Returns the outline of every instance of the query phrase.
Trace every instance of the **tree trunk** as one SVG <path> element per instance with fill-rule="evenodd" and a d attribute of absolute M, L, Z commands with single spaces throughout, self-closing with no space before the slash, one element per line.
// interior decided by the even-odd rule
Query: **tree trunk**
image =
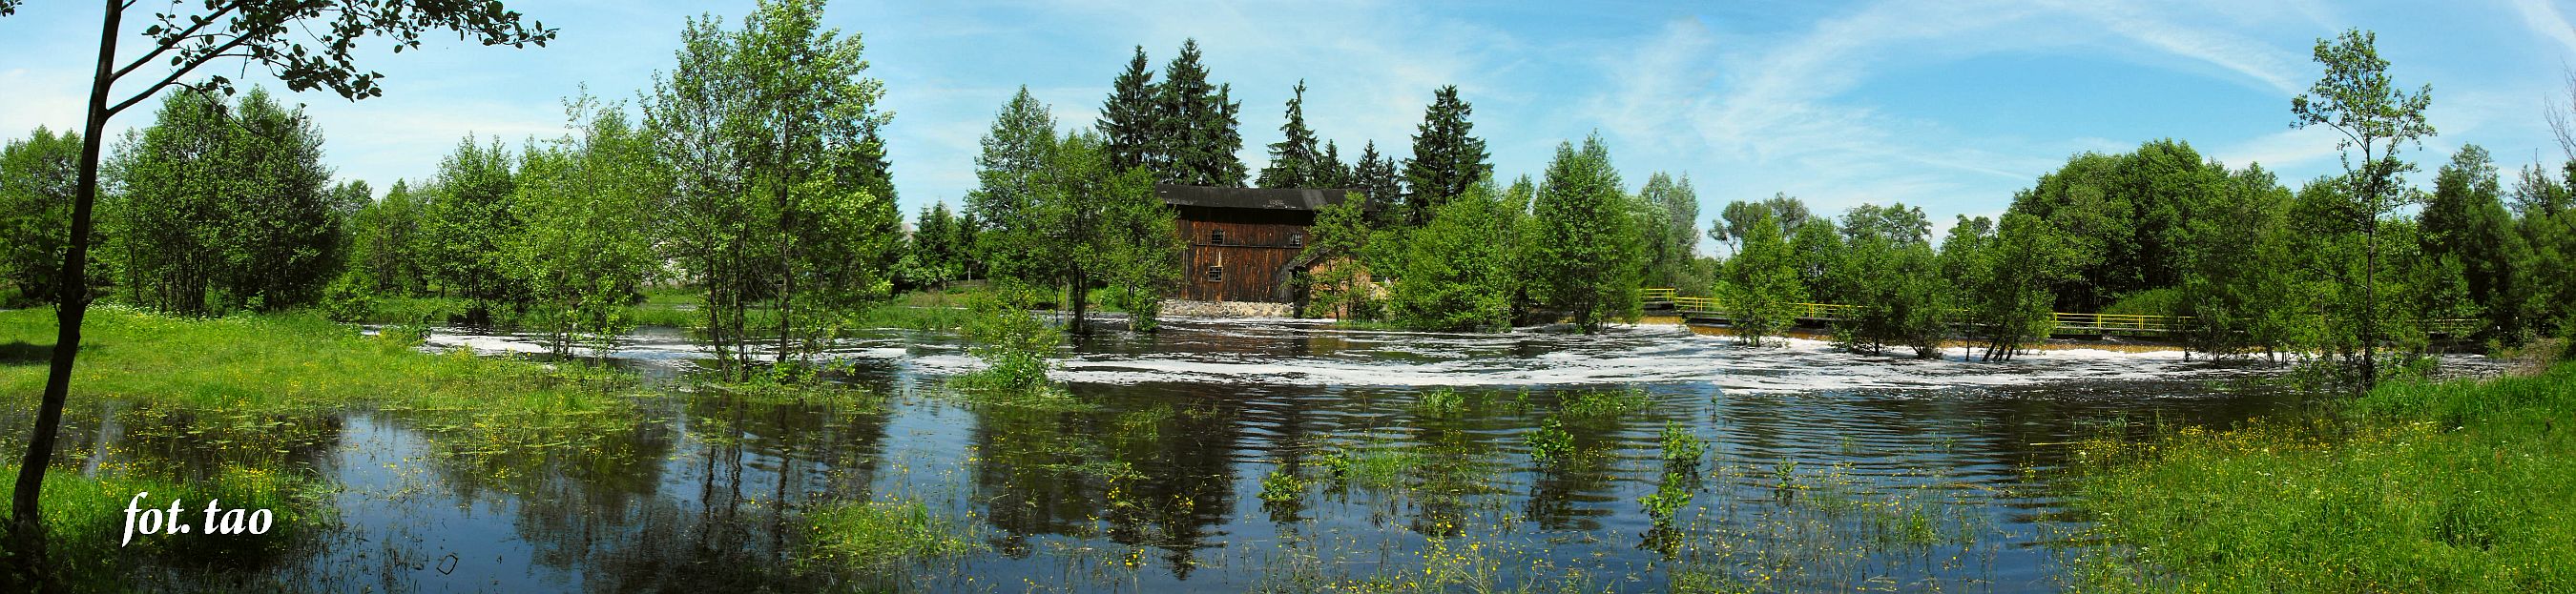
<path fill-rule="evenodd" d="M 40 555 L 43 551 L 43 537 L 39 514 L 40 490 L 55 447 L 88 301 L 85 265 L 92 227 L 92 210 L 97 190 L 99 156 L 103 142 L 116 45 L 114 40 L 122 18 L 119 0 L 106 1 L 97 64 L 89 101 L 69 241 L 58 281 L 58 334 L 33 434 L 28 443 L 14 490 L 11 533 L 21 555 Z M 41 560 L 24 566 L 33 569 L 42 567 Z"/>
<path fill-rule="evenodd" d="M 1087 317 L 1087 298 L 1088 280 L 1084 270 L 1080 266 L 1076 266 L 1071 277 L 1071 285 L 1068 290 L 1070 299 L 1073 303 L 1074 317 L 1071 329 L 1075 334 L 1088 334 Z"/>
<path fill-rule="evenodd" d="M 2371 201 L 2373 208 L 2367 221 L 2363 311 L 2361 315 L 2363 351 L 2359 391 L 2365 393 L 2372 389 L 2376 382 L 2375 354 L 2377 341 L 2378 317 L 2375 302 L 2377 248 L 2376 233 L 2377 228 L 2376 213 L 2377 199 L 2374 194 Z"/>

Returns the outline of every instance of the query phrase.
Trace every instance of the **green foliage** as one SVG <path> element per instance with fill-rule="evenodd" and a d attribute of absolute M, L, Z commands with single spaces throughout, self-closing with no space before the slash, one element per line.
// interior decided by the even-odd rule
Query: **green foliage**
<path fill-rule="evenodd" d="M 994 275 L 1026 279 L 1041 275 L 1051 262 L 1031 233 L 1044 226 L 1038 206 L 1057 143 L 1054 119 L 1049 110 L 1022 86 L 996 116 L 990 131 L 981 140 L 981 151 L 975 161 L 978 187 L 965 196 L 965 212 L 985 227 L 973 248 L 981 261 L 986 262 Z"/>
<path fill-rule="evenodd" d="M 957 380 L 963 387 L 985 393 L 1000 401 L 1041 400 L 1061 395 L 1060 390 L 1048 376 L 1052 358 L 1062 339 L 1061 334 L 1029 312 L 1036 295 L 1025 288 L 1006 284 L 973 298 L 970 306 L 974 316 L 963 329 L 963 334 L 973 345 L 968 352 L 987 363 L 988 368 Z"/>
<path fill-rule="evenodd" d="M 1309 483 L 1283 465 L 1275 468 L 1264 477 L 1258 497 L 1266 503 L 1277 504 L 1289 504 L 1302 500 Z"/>
<path fill-rule="evenodd" d="M 1688 477 L 1684 473 L 1668 472 L 1663 476 L 1656 491 L 1639 499 L 1640 504 L 1654 525 L 1669 529 L 1679 511 L 1693 499 L 1694 493 L 1690 490 Z"/>
<path fill-rule="evenodd" d="M 1794 228 L 1790 237 L 1790 260 L 1809 299 L 1829 302 L 1839 298 L 1831 274 L 1845 247 L 1841 234 L 1832 221 L 1822 218 L 1811 218 Z"/>
<path fill-rule="evenodd" d="M 1571 434 L 1565 431 L 1563 421 L 1552 414 L 1537 428 L 1528 433 L 1526 438 L 1532 461 L 1541 464 L 1548 464 L 1568 460 L 1574 453 L 1574 446 Z"/>
<path fill-rule="evenodd" d="M 2564 479 L 2576 470 L 2576 440 L 2553 426 L 2576 410 L 2576 365 L 2560 365 L 2543 376 L 2432 383 L 2390 383 L 2343 406 L 2341 428 L 2324 429 L 2293 423 L 2259 423 L 2220 432 L 2196 427 L 2168 428 L 2140 442 L 2109 437 L 2082 442 L 2075 467 L 2080 476 L 2073 502 L 2096 520 L 2092 533 L 2117 543 L 2081 558 L 2073 587 L 2103 591 L 2243 591 L 2332 592 L 2371 591 L 2529 592 L 2576 581 L 2576 485 Z"/>
<path fill-rule="evenodd" d="M 1627 389 L 1578 392 L 1564 398 L 1558 405 L 1558 417 L 1569 420 L 1583 421 L 1596 420 L 1616 420 L 1646 409 L 1653 403 L 1651 397 L 1642 389 L 1628 388 Z"/>
<path fill-rule="evenodd" d="M 1588 137 L 1579 153 L 1571 143 L 1560 143 L 1546 173 L 1546 183 L 1537 196 L 1532 215 L 1535 227 L 1529 236 L 1531 269 L 1524 280 L 1532 284 L 1532 292 L 1548 307 L 1570 314 L 1575 325 L 1585 333 L 1596 332 L 1607 319 L 1635 319 L 1640 308 L 1639 279 L 1642 243 L 1629 204 L 1607 150 L 1598 134 Z"/>
<path fill-rule="evenodd" d="M 1152 168 L 1154 182 L 1190 185 L 1240 187 L 1245 183 L 1246 168 L 1236 155 L 1243 145 L 1238 130 L 1240 103 L 1230 99 L 1230 84 L 1210 85 L 1196 40 L 1186 38 L 1176 57 L 1166 65 L 1162 82 L 1155 84 L 1153 135 L 1149 137 L 1152 156 L 1142 159 L 1141 166 Z"/>
<path fill-rule="evenodd" d="M 1286 106 L 1286 122 L 1282 124 L 1283 140 L 1268 146 L 1270 161 L 1259 174 L 1257 185 L 1264 188 L 1331 188 L 1343 186 L 1350 175 L 1349 166 L 1340 162 L 1337 152 L 1318 146 L 1318 139 L 1314 131 L 1308 127 L 1303 116 L 1302 103 L 1306 86 L 1301 78 Z"/>
<path fill-rule="evenodd" d="M 2530 276 L 2535 253 L 2502 201 L 2501 180 L 2487 151 L 2473 144 L 2462 147 L 2450 163 L 2441 168 L 2420 214 L 2419 248 L 2427 258 L 2458 263 L 2465 302 L 2456 307 L 2476 309 L 2485 322 L 2475 338 L 2517 344 L 2535 337 L 2541 329 L 2533 324 L 2544 308 L 2539 280 Z"/>
<path fill-rule="evenodd" d="M 1805 287 L 1800 283 L 1791 248 L 1770 212 L 1764 211 L 1747 224 L 1742 238 L 1743 246 L 1724 265 L 1720 284 L 1715 292 L 1719 301 L 1727 309 L 1732 333 L 1746 345 L 1761 346 L 1765 337 L 1780 334 L 1794 322 L 1796 304 L 1806 300 Z"/>
<path fill-rule="evenodd" d="M 897 291 L 943 287 L 949 282 L 965 278 L 972 259 L 968 252 L 971 246 L 967 229 L 976 222 L 970 219 L 959 219 L 943 201 L 933 205 L 922 207 L 909 234 L 896 269 Z"/>
<path fill-rule="evenodd" d="M 1704 440 L 1679 423 L 1668 421 L 1660 433 L 1661 455 L 1668 468 L 1695 468 L 1706 452 L 1707 447 Z"/>
<path fill-rule="evenodd" d="M 58 136 L 40 125 L 27 140 L 11 139 L 0 150 L 0 281 L 14 290 L 15 299 L 0 299 L 0 307 L 16 307 L 23 303 L 52 302 L 60 292 L 56 282 L 69 238 L 69 227 L 63 223 L 71 218 L 82 142 L 77 134 L 67 132 Z M 99 254 L 92 252 L 93 266 Z"/>
<path fill-rule="evenodd" d="M 2346 178 L 2319 178 L 2299 188 L 2291 208 L 2290 249 L 2303 282 L 2294 288 L 2310 319 L 2308 327 L 2298 332 L 2300 349 L 2311 353 L 2312 379 L 2319 384 L 2358 392 L 2404 366 L 2377 366 L 2378 352 L 2393 345 L 2420 353 L 2426 337 L 2421 327 L 2413 324 L 2385 324 L 2381 321 L 2418 318 L 2421 306 L 2436 301 L 2460 302 L 2459 294 L 2440 299 L 2432 295 L 2458 288 L 2457 270 L 2412 270 L 2416 264 L 2443 265 L 2420 257 L 2413 220 L 2380 220 L 2364 228 L 2356 227 Z"/>
<path fill-rule="evenodd" d="M 802 544 L 802 562 L 831 568 L 881 572 L 936 560 L 960 558 L 991 549 L 977 534 L 976 525 L 970 521 L 933 514 L 924 502 L 892 496 L 868 501 L 844 501 L 822 504 L 806 511 L 805 522 L 808 531 Z"/>
<path fill-rule="evenodd" d="M 1077 291 L 1097 283 L 1112 287 L 1116 302 L 1111 305 L 1129 313 L 1132 331 L 1156 330 L 1161 302 L 1178 284 L 1186 247 L 1175 228 L 1177 217 L 1153 192 L 1150 174 L 1142 169 L 1112 170 L 1097 136 L 1078 134 L 1067 138 L 1058 152 L 1052 191 L 1043 202 L 1056 248 L 1070 252 L 1062 259 L 1073 266 L 1064 276 Z M 1075 324 L 1082 325 L 1084 309 L 1077 304 Z"/>
<path fill-rule="evenodd" d="M 1467 397 L 1453 389 L 1444 387 L 1422 392 L 1411 406 L 1414 413 L 1428 417 L 1448 417 L 1455 416 L 1468 407 Z"/>
<path fill-rule="evenodd" d="M 713 18 L 691 19 L 684 29 L 676 67 L 657 83 L 645 101 L 646 125 L 674 190 L 662 215 L 664 254 L 708 292 L 706 333 L 721 366 L 747 377 L 755 341 L 775 340 L 775 362 L 809 361 L 845 330 L 851 316 L 888 296 L 900 224 L 877 132 L 892 116 L 875 108 L 883 93 L 882 82 L 862 76 L 867 68 L 859 38 L 822 27 L 823 4 L 814 0 L 762 1 L 735 31 Z M 756 306 L 769 314 L 758 327 L 749 314 Z"/>
<path fill-rule="evenodd" d="M 1377 318 L 1369 265 L 1362 257 L 1371 234 L 1365 212 L 1366 196 L 1357 196 L 1317 210 L 1315 224 L 1309 227 L 1307 243 L 1295 259 L 1314 264 L 1305 280 L 1310 294 L 1306 311 L 1300 314 L 1310 317 L 1330 317 L 1343 320 L 1364 320 Z"/>
<path fill-rule="evenodd" d="M 1462 196 L 1492 175 L 1493 170 L 1484 140 L 1472 136 L 1473 124 L 1468 120 L 1473 107 L 1459 98 L 1456 85 L 1445 85 L 1438 89 L 1413 137 L 1412 157 L 1403 161 L 1404 186 L 1408 191 L 1403 202 L 1405 222 L 1410 226 L 1419 227 L 1429 224 L 1442 205 Z"/>
<path fill-rule="evenodd" d="M 380 295 L 397 296 L 417 295 L 426 290 L 430 274 L 426 268 L 431 257 L 429 204 L 403 181 L 397 180 L 382 199 L 367 201 L 349 217 L 349 269 L 360 276 L 367 291 Z"/>
<path fill-rule="evenodd" d="M 428 276 L 440 289 L 440 293 L 464 298 L 472 302 L 472 318 L 488 322 L 494 315 L 494 309 L 516 305 L 525 298 L 525 287 L 507 272 L 505 245 L 522 227 L 519 210 L 513 207 L 518 181 L 511 163 L 515 156 L 495 138 L 486 147 L 470 136 L 461 140 L 455 151 L 440 161 L 434 185 L 422 190 L 430 195 L 424 232 L 426 245 L 418 247 Z"/>
<path fill-rule="evenodd" d="M 1739 249 L 1738 243 L 1748 237 L 1756 222 L 1766 216 L 1773 220 L 1783 236 L 1791 235 L 1813 217 L 1803 201 L 1780 191 L 1771 198 L 1759 201 L 1732 201 L 1723 208 L 1718 218 L 1711 221 L 1711 226 L 1706 232 L 1708 238 L 1726 245 L 1731 254 Z"/>
<path fill-rule="evenodd" d="M 1877 354 L 1890 346 L 1911 346 L 1920 358 L 1936 356 L 1939 340 L 1946 334 L 1953 287 L 1942 275 L 1937 255 L 1928 243 L 1929 223 L 1920 209 L 1897 204 L 1881 207 L 1866 204 L 1853 208 L 1843 219 L 1843 233 L 1847 239 L 1828 276 L 1835 300 L 1850 306 L 1837 326 L 1838 344 L 1854 352 Z"/>
<path fill-rule="evenodd" d="M 987 140 L 977 173 L 985 185 L 968 198 L 990 227 L 979 239 L 998 276 L 1036 285 L 1064 288 L 1075 309 L 1074 331 L 1086 331 L 1088 300 L 1079 298 L 1095 286 L 1108 285 L 1121 302 L 1112 304 L 1131 313 L 1132 329 L 1150 332 L 1155 326 L 1160 302 L 1178 280 L 1184 246 L 1174 227 L 1176 216 L 1154 196 L 1152 174 L 1141 168 L 1114 170 L 1104 140 L 1081 130 L 1059 139 L 1053 132 L 1048 108 L 1022 90 L 1004 109 Z"/>
<path fill-rule="evenodd" d="M 1408 326 L 1421 329 L 1451 331 L 1499 331 L 1509 329 L 1511 300 L 1516 282 L 1512 265 L 1512 246 L 1507 240 L 1515 220 L 1505 209 L 1497 188 L 1489 181 L 1469 189 L 1467 193 L 1439 208 L 1434 220 L 1410 236 L 1404 266 L 1392 290 L 1391 305 L 1397 319 Z"/>
<path fill-rule="evenodd" d="M 1374 148 L 1374 141 L 1369 141 L 1354 166 L 1350 185 L 1361 191 L 1374 206 L 1374 218 L 1369 222 L 1372 229 L 1386 229 L 1409 226 L 1406 220 L 1410 212 L 1406 205 L 1405 178 L 1392 156 L 1383 155 Z"/>
<path fill-rule="evenodd" d="M 167 96 L 152 125 L 124 142 L 106 167 L 121 191 L 107 203 L 111 257 L 119 261 L 129 298 L 143 305 L 185 315 L 222 314 L 241 309 L 267 311 L 313 302 L 341 264 L 341 217 L 328 193 L 329 171 L 320 163 L 322 134 L 301 111 L 284 108 L 265 91 L 255 88 L 231 106 L 206 93 L 184 92 Z"/>
<path fill-rule="evenodd" d="M 376 296 L 367 288 L 365 280 L 355 273 L 344 273 L 333 280 L 325 289 L 316 307 L 325 318 L 340 322 L 362 322 L 373 316 L 376 310 Z"/>
<path fill-rule="evenodd" d="M 1645 242 L 1646 271 L 1642 282 L 1653 287 L 1686 287 L 1695 285 L 1687 281 L 1700 235 L 1697 228 L 1698 198 L 1687 174 L 1677 177 L 1656 171 L 1637 193 L 1643 208 L 1640 227 Z"/>
<path fill-rule="evenodd" d="M 2386 74 L 2390 63 L 2375 51 L 2375 34 L 2354 29 L 2343 32 L 2334 42 L 2319 38 L 2313 56 L 2325 71 L 2310 91 L 2293 98 L 2294 126 L 2325 125 L 2343 134 L 2336 146 L 2345 151 L 2343 183 L 2334 186 L 2332 209 L 2322 219 L 2321 230 L 2328 232 L 2358 232 L 2362 238 L 2360 275 L 2339 277 L 2343 292 L 2359 292 L 2358 306 L 2343 313 L 2354 316 L 2351 343 L 2359 345 L 2355 389 L 2364 390 L 2378 381 L 2376 354 L 2384 338 L 2378 294 L 2381 220 L 2413 199 L 2400 185 L 2400 176 L 2416 168 L 2396 155 L 2404 145 L 2437 134 L 2425 116 L 2430 104 L 2430 85 L 2408 94 Z"/>
<path fill-rule="evenodd" d="M 2314 325 L 2307 321 L 2310 304 L 2301 294 L 2289 218 L 2292 194 L 2259 166 L 2232 173 L 2226 185 L 2198 207 L 2177 234 L 2176 257 L 2182 280 L 2163 312 L 2138 312 L 2191 318 L 2193 323 L 2182 328 L 2180 338 L 2194 351 L 2222 359 L 2259 351 L 2276 354 L 2308 342 L 2299 335 Z"/>
<path fill-rule="evenodd" d="M 1139 44 L 1127 66 L 1114 81 L 1111 95 L 1105 101 L 1094 127 L 1101 136 L 1112 167 L 1119 170 L 1142 168 L 1155 171 L 1163 170 L 1164 157 L 1156 145 L 1156 88 L 1152 81 L 1153 74 L 1145 50 Z"/>
<path fill-rule="evenodd" d="M 1985 347 L 1982 358 L 1989 361 L 2009 360 L 2024 347 L 2047 337 L 2055 324 L 2053 286 L 2073 276 L 2081 257 L 2054 226 L 2036 215 L 2008 211 L 1992 239 L 1979 238 L 1973 251 L 1962 245 L 1945 267 L 1961 272 L 1951 280 L 1960 290 L 1968 318 Z"/>
<path fill-rule="evenodd" d="M 2074 274 L 2082 281 L 2059 285 L 2055 307 L 2072 312 L 2100 312 L 2118 297 L 2149 289 L 2176 286 L 2184 281 L 2185 262 L 2195 238 L 2187 228 L 2207 215 L 2213 200 L 2227 196 L 2230 173 L 2222 165 L 2207 161 L 2187 143 L 2164 139 L 2142 143 L 2134 152 L 2107 155 L 2089 152 L 2074 156 L 2060 169 L 2040 177 L 2033 187 L 2016 193 L 2011 211 L 2038 216 L 2062 231 L 2076 258 Z"/>
<path fill-rule="evenodd" d="M 521 323 L 543 333 L 556 353 L 565 353 L 576 343 L 607 348 L 636 323 L 626 310 L 659 264 L 652 241 L 656 234 L 654 208 L 668 187 L 653 162 L 651 139 L 631 125 L 621 106 L 601 105 L 587 95 L 567 101 L 566 111 L 573 133 L 527 151 L 511 203 L 524 227 L 503 242 L 505 271 L 527 289 L 529 302 Z"/>

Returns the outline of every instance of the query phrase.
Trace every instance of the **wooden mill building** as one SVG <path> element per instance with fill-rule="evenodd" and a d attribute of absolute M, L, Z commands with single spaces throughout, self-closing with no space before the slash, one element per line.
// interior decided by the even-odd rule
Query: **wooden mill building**
<path fill-rule="evenodd" d="M 1200 301 L 1248 301 L 1288 303 L 1303 301 L 1295 279 L 1315 263 L 1299 260 L 1319 208 L 1359 197 L 1356 192 L 1337 189 L 1268 189 L 1157 184 L 1156 191 L 1161 201 L 1177 210 L 1177 228 L 1187 244 L 1185 279 L 1177 298 Z"/>

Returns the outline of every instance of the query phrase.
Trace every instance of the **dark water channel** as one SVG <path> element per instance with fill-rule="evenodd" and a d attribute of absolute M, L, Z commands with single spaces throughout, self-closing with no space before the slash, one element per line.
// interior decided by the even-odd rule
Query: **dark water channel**
<path fill-rule="evenodd" d="M 432 437 L 393 413 L 353 412 L 322 422 L 334 428 L 298 455 L 340 488 L 330 499 L 342 525 L 308 556 L 277 562 L 276 575 L 319 590 L 391 592 L 722 591 L 830 589 L 1220 591 L 1449 576 L 1511 588 L 1573 582 L 1590 590 L 1659 591 L 1708 576 L 1758 589 L 2047 591 L 2070 523 L 2054 494 L 2026 471 L 2061 465 L 2073 440 L 2118 423 L 2151 419 L 2220 424 L 2280 411 L 2287 399 L 2232 381 L 2269 371 L 2186 362 L 2177 353 L 2052 350 L 2006 364 L 1855 358 L 1803 341 L 1785 349 L 1751 350 L 1672 326 L 1629 326 L 1595 337 L 1530 331 L 1492 336 L 1335 330 L 1301 322 L 1177 320 L 1156 336 L 1114 334 L 1076 345 L 1060 377 L 1098 409 L 1067 412 L 975 406 L 942 394 L 941 381 L 977 366 L 947 334 L 889 331 L 853 343 L 841 354 L 860 362 L 852 380 L 884 396 L 830 405 L 745 402 L 716 392 L 652 396 L 598 445 L 473 465 L 440 456 Z M 889 498 L 920 502 L 990 550 L 958 559 L 859 574 L 798 569 L 802 511 L 822 502 Z M 698 355 L 677 332 L 647 332 L 606 358 L 669 385 Z M 1573 453 L 1554 462 L 1533 461 L 1530 433 L 1575 400 L 1642 392 L 1644 407 L 1563 421 Z M 456 332 L 435 337 L 432 346 L 492 353 L 537 351 L 529 338 Z M 1700 439 L 1708 451 L 1681 469 L 1663 459 L 1667 426 Z M 1666 527 L 1658 527 L 1639 500 L 1660 491 L 1692 494 Z M 1282 468 L 1308 481 L 1277 501 L 1263 499 L 1265 477 Z M 1433 391 L 1460 394 L 1463 405 L 1438 410 L 1417 404 Z"/>

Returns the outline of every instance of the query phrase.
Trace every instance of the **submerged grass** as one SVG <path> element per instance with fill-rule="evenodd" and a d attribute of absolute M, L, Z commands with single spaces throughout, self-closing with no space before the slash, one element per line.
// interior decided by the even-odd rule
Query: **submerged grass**
<path fill-rule="evenodd" d="M 2144 440 L 2094 439 L 2080 445 L 2075 504 L 2094 518 L 2093 536 L 2115 544 L 2082 552 L 2071 564 L 2067 585 L 2087 591 L 2330 592 L 2537 592 L 2576 589 L 2576 433 L 2555 430 L 2556 420 L 2576 421 L 2576 363 L 2563 363 L 2538 376 L 2389 385 L 2343 405 L 2341 419 L 2318 424 L 2263 422 L 2223 431 L 2191 427 L 2168 429 Z"/>
<path fill-rule="evenodd" d="M 972 518 L 953 518 L 934 514 L 926 503 L 897 496 L 868 501 L 851 501 L 825 504 L 807 512 L 803 560 L 820 568 L 878 573 L 945 560 L 953 560 L 990 550 Z"/>

